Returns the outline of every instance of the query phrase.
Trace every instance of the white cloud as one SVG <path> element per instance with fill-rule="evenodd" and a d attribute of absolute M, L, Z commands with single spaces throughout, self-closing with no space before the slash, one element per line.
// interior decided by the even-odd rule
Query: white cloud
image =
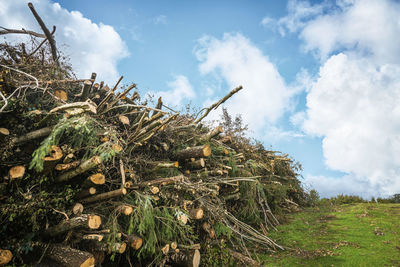
<path fill-rule="evenodd" d="M 377 66 L 366 59 L 353 59 L 343 53 L 331 57 L 323 66 L 320 71 L 320 77 L 311 89 L 307 97 L 307 117 L 303 125 L 305 132 L 323 137 L 323 150 L 327 166 L 331 168 L 362 177 L 372 185 L 380 187 L 380 192 L 392 194 L 400 191 L 400 138 L 400 66 L 387 64 L 382 66 Z"/>
<path fill-rule="evenodd" d="M 165 24 L 163 25 L 167 24 L 167 17 L 164 15 L 160 15 L 156 17 L 153 20 L 154 24 L 158 25 L 161 24 Z"/>
<path fill-rule="evenodd" d="M 331 53 L 339 49 L 358 54 L 363 57 L 367 56 L 378 63 L 398 63 L 400 60 L 400 34 L 400 22 L 399 18 L 400 10 L 400 3 L 387 0 L 356 0 L 351 2 L 346 1 L 337 7 L 339 11 L 320 16 L 304 24 L 299 37 L 305 41 L 305 50 L 310 51 L 315 50 L 324 60 Z"/>
<path fill-rule="evenodd" d="M 316 189 L 321 197 L 329 198 L 330 197 L 337 196 L 338 194 L 349 195 L 355 195 L 363 197 L 365 199 L 369 199 L 373 196 L 378 197 L 383 196 L 379 194 L 379 189 L 371 185 L 367 180 L 363 179 L 350 175 L 345 176 L 340 179 L 332 177 L 319 176 L 309 175 L 305 175 L 303 183 L 308 189 Z"/>
<path fill-rule="evenodd" d="M 241 85 L 245 88 L 227 101 L 225 105 L 232 115 L 238 114 L 242 114 L 244 121 L 249 124 L 251 130 L 255 130 L 260 129 L 266 125 L 275 122 L 284 112 L 293 93 L 288 88 L 276 68 L 262 52 L 244 36 L 238 33 L 236 34 L 225 34 L 221 40 L 211 36 L 205 36 L 198 41 L 198 45 L 195 50 L 196 57 L 200 62 L 199 70 L 203 75 L 210 74 L 218 74 L 224 79 L 229 87 L 226 91 L 222 93 L 224 95 L 237 86 Z"/>
<path fill-rule="evenodd" d="M 181 75 L 177 75 L 173 81 L 167 83 L 167 86 L 171 89 L 167 91 L 160 91 L 153 93 L 157 96 L 161 96 L 163 100 L 163 102 L 167 105 L 175 106 L 179 106 L 181 105 L 183 100 L 193 99 L 196 95 L 194 90 L 192 86 L 186 76 Z"/>
<path fill-rule="evenodd" d="M 328 5 L 327 1 L 320 4 L 312 5 L 307 1 L 290 0 L 287 5 L 288 15 L 277 20 L 274 19 L 267 16 L 262 19 L 261 24 L 266 27 L 270 27 L 274 29 L 278 29 L 279 33 L 283 36 L 285 36 L 287 31 L 293 33 L 304 27 L 307 20 L 317 15 L 322 14 L 323 11 Z"/>
<path fill-rule="evenodd" d="M 55 35 L 57 47 L 70 57 L 73 68 L 79 77 L 88 78 L 92 72 L 98 73 L 98 78 L 112 83 L 116 81 L 119 75 L 117 69 L 117 62 L 129 55 L 125 44 L 119 35 L 112 26 L 101 24 L 97 24 L 86 18 L 78 11 L 69 11 L 63 8 L 57 3 L 53 3 L 48 0 L 37 0 L 32 1 L 37 11 L 50 30 L 54 24 L 57 28 Z M 23 28 L 41 32 L 41 30 L 29 9 L 26 1 L 14 1 L 0 0 L 0 26 L 18 29 Z M 7 40 L 16 40 L 16 37 L 6 36 Z M 19 35 L 17 40 L 22 40 Z"/>
<path fill-rule="evenodd" d="M 326 165 L 333 170 L 338 170 L 348 174 L 340 179 L 317 176 L 308 179 L 318 182 L 317 189 L 327 192 L 384 195 L 388 195 L 400 192 L 400 120 L 400 53 L 398 49 L 400 45 L 400 3 L 387 0 L 342 0 L 336 2 L 335 8 L 327 9 L 323 8 L 323 12 L 308 12 L 312 16 L 295 16 L 297 12 L 289 12 L 286 21 L 296 21 L 296 17 L 300 22 L 299 26 L 290 28 L 290 23 L 283 24 L 290 31 L 298 31 L 300 39 L 303 40 L 305 49 L 319 55 L 322 65 L 315 81 L 304 79 L 304 84 L 308 83 L 307 110 L 291 116 L 292 124 L 301 124 L 306 133 L 319 136 L 323 139 L 322 144 Z M 301 10 L 304 6 L 314 9 L 308 2 L 292 1 L 294 10 Z"/>

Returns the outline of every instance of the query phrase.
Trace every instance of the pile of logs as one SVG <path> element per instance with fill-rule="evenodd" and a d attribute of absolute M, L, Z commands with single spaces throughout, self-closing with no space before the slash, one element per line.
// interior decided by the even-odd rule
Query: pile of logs
<path fill-rule="evenodd" d="M 243 264 L 260 264 L 251 258 L 253 253 L 284 249 L 268 237 L 268 232 L 273 231 L 278 224 L 279 214 L 296 210 L 305 198 L 297 176 L 298 166 L 286 155 L 266 149 L 220 126 L 209 127 L 201 122 L 208 114 L 241 90 L 241 85 L 197 116 L 172 112 L 159 98 L 157 104 L 151 105 L 141 99 L 135 84 L 121 86 L 122 76 L 111 88 L 102 81 L 97 82 L 95 73 L 88 79 L 74 79 L 66 65 L 60 62 L 53 45 L 44 45 L 36 41 L 29 52 L 25 44 L 0 46 L 0 189 L 0 264 L 46 264 L 50 266 L 96 266 L 104 265 L 135 266 L 156 264 L 161 265 L 199 266 L 200 262 L 209 263 L 215 249 L 221 251 L 220 256 L 229 255 Z M 48 29 L 44 40 L 54 39 Z M 29 5 L 36 18 L 40 16 Z"/>

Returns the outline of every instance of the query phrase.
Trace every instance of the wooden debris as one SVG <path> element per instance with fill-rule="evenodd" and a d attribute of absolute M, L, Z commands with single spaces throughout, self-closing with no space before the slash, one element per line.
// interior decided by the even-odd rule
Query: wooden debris
<path fill-rule="evenodd" d="M 178 151 L 176 154 L 177 158 L 180 159 L 200 158 L 202 158 L 207 157 L 211 155 L 211 147 L 208 145 L 201 145 L 203 146 L 189 147 L 184 150 Z"/>
<path fill-rule="evenodd" d="M 73 207 L 72 212 L 73 210 L 73 214 L 78 215 L 82 213 L 84 209 L 83 205 L 80 203 L 76 203 Z"/>
<path fill-rule="evenodd" d="M 100 201 L 107 199 L 116 197 L 121 196 L 126 194 L 127 192 L 125 188 L 121 188 L 123 189 L 119 189 L 104 193 L 92 196 L 81 200 L 82 203 L 88 203 Z"/>
<path fill-rule="evenodd" d="M 19 179 L 23 177 L 25 173 L 25 167 L 23 166 L 13 166 L 9 171 L 9 177 L 11 180 L 15 179 Z"/>
<path fill-rule="evenodd" d="M 0 266 L 6 265 L 7 264 L 11 261 L 13 256 L 11 251 L 9 250 L 0 249 Z"/>
<path fill-rule="evenodd" d="M 72 218 L 71 219 L 62 221 L 62 222 L 55 226 L 49 227 L 49 228 L 45 230 L 45 234 L 49 236 L 56 236 L 75 228 L 82 227 L 86 227 L 90 229 L 97 229 L 100 227 L 101 223 L 101 219 L 99 215 L 82 214 L 82 215 Z"/>
<path fill-rule="evenodd" d="M 57 182 L 65 182 L 73 178 L 78 175 L 83 173 L 95 167 L 101 163 L 101 160 L 99 156 L 95 156 L 82 163 L 79 167 L 75 169 L 65 173 L 61 175 L 54 180 Z"/>
<path fill-rule="evenodd" d="M 6 136 L 8 136 L 10 133 L 8 129 L 4 128 L 0 128 L 0 134 Z"/>
<path fill-rule="evenodd" d="M 143 239 L 136 235 L 132 234 L 127 237 L 127 240 L 129 244 L 132 249 L 137 250 L 141 248 L 143 243 Z"/>

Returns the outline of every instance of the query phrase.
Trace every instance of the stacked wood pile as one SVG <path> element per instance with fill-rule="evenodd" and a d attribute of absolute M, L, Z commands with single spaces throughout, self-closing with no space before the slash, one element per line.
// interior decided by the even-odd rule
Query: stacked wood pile
<path fill-rule="evenodd" d="M 210 127 L 201 122 L 207 114 L 243 88 L 238 87 L 225 97 L 196 116 L 173 112 L 164 105 L 161 98 L 152 106 L 141 99 L 135 84 L 122 87 L 120 78 L 113 87 L 97 81 L 95 72 L 89 79 L 76 80 L 70 70 L 60 59 L 53 47 L 32 37 L 32 45 L 0 45 L 0 199 L 0 264 L 39 264 L 50 266 L 139 266 L 157 265 L 191 266 L 239 263 L 258 265 L 253 253 L 284 249 L 268 237 L 268 232 L 275 229 L 282 213 L 297 210 L 303 203 L 305 195 L 298 179 L 299 166 L 286 155 L 265 149 L 262 145 L 250 141 L 239 133 L 227 113 L 222 126 Z M 46 35 L 44 40 L 53 39 Z"/>

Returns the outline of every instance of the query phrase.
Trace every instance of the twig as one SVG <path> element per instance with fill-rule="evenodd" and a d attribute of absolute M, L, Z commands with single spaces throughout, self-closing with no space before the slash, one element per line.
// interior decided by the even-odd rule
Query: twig
<path fill-rule="evenodd" d="M 37 37 L 44 38 L 47 37 L 43 34 L 40 34 L 33 31 L 23 29 L 21 30 L 13 29 L 9 29 L 0 26 L 3 30 L 0 30 L 0 35 L 11 34 L 28 34 Z"/>
<path fill-rule="evenodd" d="M 126 177 L 125 174 L 124 167 L 122 159 L 119 160 L 120 168 L 122 182 L 121 183 L 121 188 L 124 188 L 125 186 Z"/>
<path fill-rule="evenodd" d="M 63 215 L 66 217 L 66 220 L 70 220 L 69 219 L 68 215 L 64 212 L 56 210 L 57 209 L 52 208 L 54 211 Z"/>
<path fill-rule="evenodd" d="M 233 90 L 223 98 L 217 102 L 213 104 L 209 107 L 208 108 L 200 110 L 200 111 L 196 116 L 196 117 L 204 110 L 205 110 L 205 112 L 200 118 L 195 121 L 196 124 L 200 122 L 203 119 L 209 114 L 211 110 L 216 109 L 233 95 L 242 89 L 244 88 L 241 86 L 239 86 Z"/>
<path fill-rule="evenodd" d="M 49 42 L 52 54 L 53 59 L 56 64 L 59 65 L 58 60 L 56 45 L 56 43 L 53 37 L 48 29 L 45 25 L 43 21 L 39 15 L 36 11 L 32 3 L 30 2 L 29 1 L 28 6 L 42 29 L 45 35 Z"/>
<path fill-rule="evenodd" d="M 31 56 L 37 52 L 40 48 L 47 40 L 47 38 L 45 38 L 36 48 L 36 49 L 29 54 L 26 58 L 25 61 L 27 61 Z M 53 26 L 53 30 L 52 30 L 51 34 L 52 36 L 55 32 L 56 28 L 56 26 Z"/>

